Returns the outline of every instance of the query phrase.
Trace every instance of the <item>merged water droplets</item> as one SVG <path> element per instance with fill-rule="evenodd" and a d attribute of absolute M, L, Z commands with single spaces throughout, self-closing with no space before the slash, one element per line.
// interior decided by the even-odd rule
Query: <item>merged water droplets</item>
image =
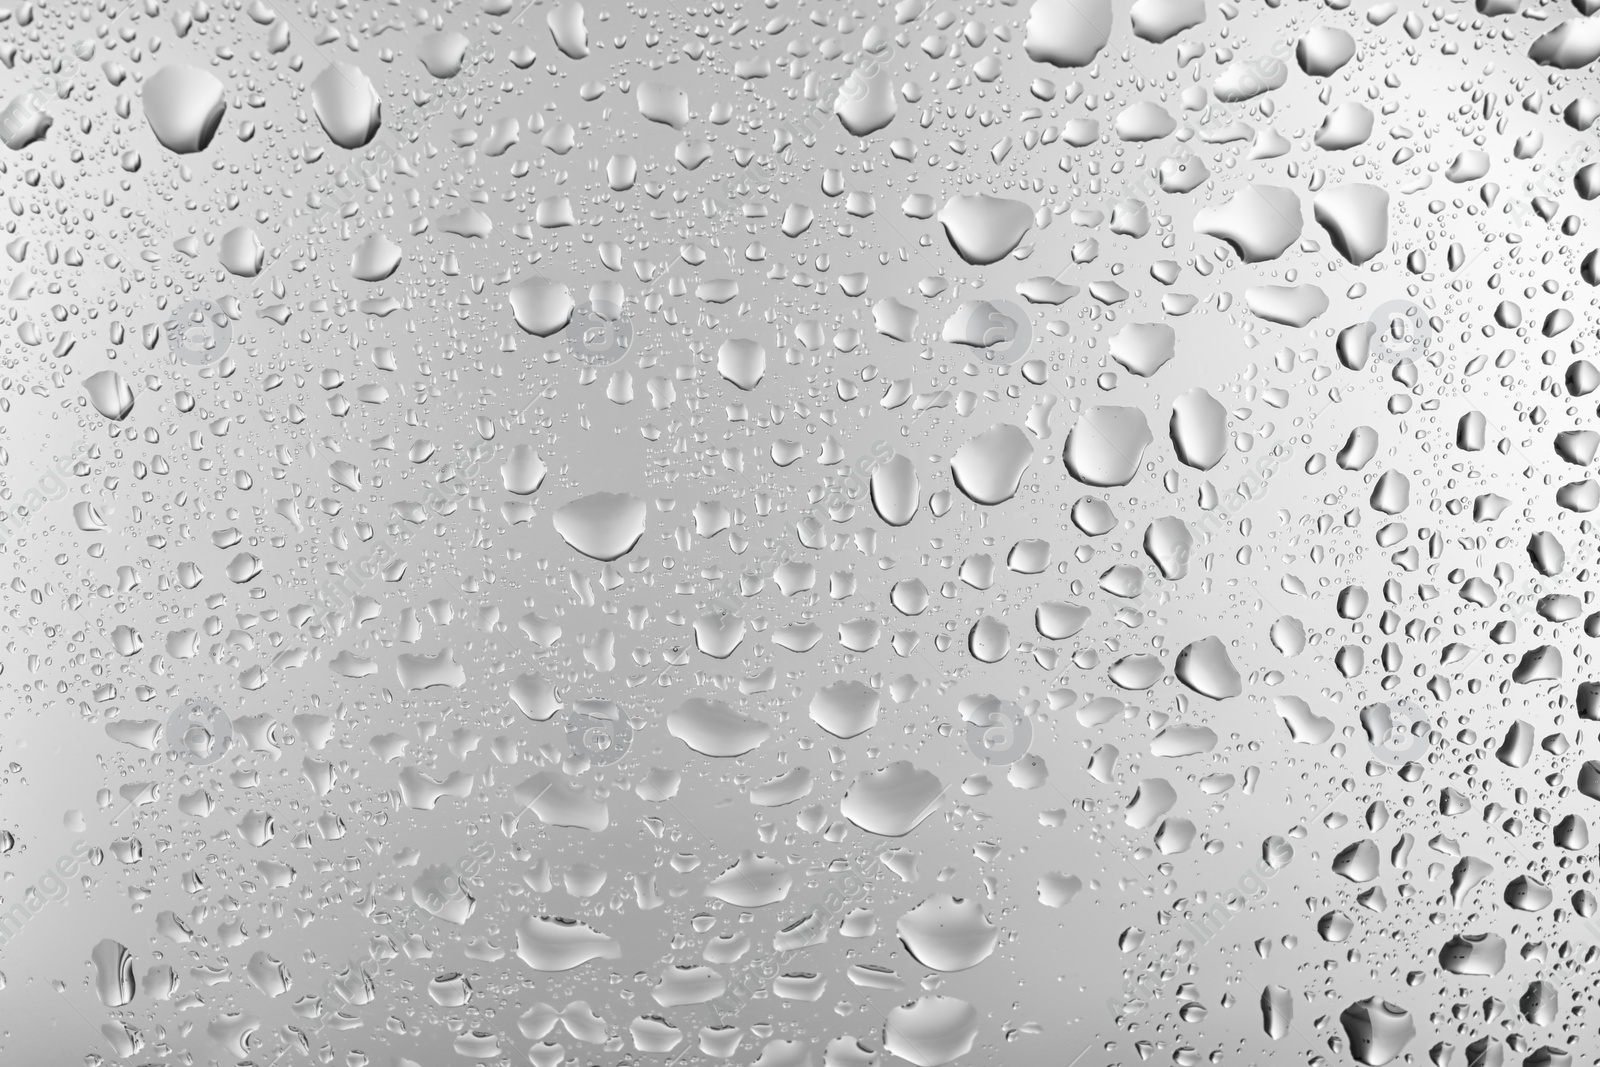
<path fill-rule="evenodd" d="M 724 342 L 719 348 L 717 358 L 718 372 L 726 379 L 746 391 L 754 389 L 760 382 L 766 370 L 767 356 L 766 350 L 759 342 L 745 338 L 735 338 Z"/>
<path fill-rule="evenodd" d="M 424 38 L 418 50 L 418 57 L 429 74 L 436 79 L 452 79 L 461 73 L 470 45 L 468 38 L 461 33 L 448 31 L 431 34 Z"/>
<path fill-rule="evenodd" d="M 1178 679 L 1195 692 L 1217 700 L 1240 695 L 1243 690 L 1242 679 L 1230 660 L 1226 648 L 1216 636 L 1208 636 L 1185 646 L 1180 652 L 1174 664 L 1174 673 Z"/>
<path fill-rule="evenodd" d="M 742 756 L 758 747 L 771 736 L 771 727 L 750 717 L 724 701 L 697 697 L 689 699 L 668 715 L 667 722 L 669 731 L 691 749 L 701 755 L 723 758 Z"/>
<path fill-rule="evenodd" d="M 572 970 L 596 959 L 617 959 L 621 953 L 621 945 L 583 922 L 566 918 L 539 915 L 524 917 L 516 927 L 516 956 L 535 971 L 555 972 Z"/>
<path fill-rule="evenodd" d="M 1416 1034 L 1416 1027 L 1409 1012 L 1400 1006 L 1378 997 L 1371 997 L 1350 1005 L 1341 1012 L 1340 1019 L 1348 1041 L 1350 1054 L 1357 1062 L 1370 1067 L 1382 1067 L 1400 1055 Z"/>
<path fill-rule="evenodd" d="M 108 1007 L 121 1007 L 133 1000 L 136 990 L 133 956 L 126 946 L 112 939 L 104 939 L 95 946 L 90 956 L 95 972 L 94 988 L 101 1002 Z"/>
<path fill-rule="evenodd" d="M 1317 221 L 1327 232 L 1334 245 L 1345 258 L 1357 265 L 1367 262 L 1386 247 L 1388 239 L 1388 217 L 1390 197 L 1386 190 L 1372 185 L 1350 185 L 1327 189 L 1318 193 L 1313 202 L 1314 214 Z"/>
<path fill-rule="evenodd" d="M 1203 209 L 1195 215 L 1195 230 L 1223 239 L 1232 246 L 1244 262 L 1253 263 L 1275 259 L 1284 254 L 1301 235 L 1302 223 L 1300 200 L 1294 190 L 1272 185 L 1248 185 L 1220 207 Z"/>
<path fill-rule="evenodd" d="M 380 234 L 371 234 L 358 246 L 352 257 L 351 273 L 357 280 L 365 282 L 378 282 L 389 278 L 399 267 L 403 258 L 401 247 Z"/>

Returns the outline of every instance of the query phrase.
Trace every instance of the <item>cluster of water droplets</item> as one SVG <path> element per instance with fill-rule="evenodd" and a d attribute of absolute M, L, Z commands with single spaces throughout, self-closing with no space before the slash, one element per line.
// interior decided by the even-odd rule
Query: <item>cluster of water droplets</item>
<path fill-rule="evenodd" d="M 1593 4 L 1498 0 L 1444 6 L 1179 0 L 611 3 L 105 3 L 74 8 L 31 2 L 0 11 L 7 285 L 0 395 L 0 550 L 7 556 L 0 893 L 5 1061 L 113 1064 L 751 1063 L 761 1067 L 1043 1062 L 1566 1064 L 1589 1055 L 1596 939 L 1593 639 L 1595 323 L 1599 20 Z"/>

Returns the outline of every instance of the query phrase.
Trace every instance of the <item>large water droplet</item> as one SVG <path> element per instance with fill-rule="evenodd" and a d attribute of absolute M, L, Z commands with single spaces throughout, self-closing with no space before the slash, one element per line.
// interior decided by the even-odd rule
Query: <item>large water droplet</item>
<path fill-rule="evenodd" d="M 839 810 L 853 823 L 871 833 L 889 837 L 899 837 L 909 833 L 935 810 L 944 792 L 941 782 L 933 773 L 917 768 L 908 761 L 900 760 L 880 769 L 862 774 L 846 791 Z"/>
<path fill-rule="evenodd" d="M 382 235 L 374 233 L 366 236 L 352 255 L 351 272 L 356 279 L 365 282 L 378 282 L 389 278 L 398 268 L 402 260 L 402 248 Z"/>
<path fill-rule="evenodd" d="M 438 79 L 451 79 L 458 75 L 462 69 L 470 43 L 465 36 L 457 32 L 434 33 L 424 40 L 419 48 L 419 58 L 431 76 Z"/>
<path fill-rule="evenodd" d="M 1350 1044 L 1350 1053 L 1360 1063 L 1369 1067 L 1382 1067 L 1400 1054 L 1417 1032 L 1409 1012 L 1402 1007 L 1377 997 L 1372 997 L 1349 1006 L 1340 1014 L 1340 1020 Z"/>
<path fill-rule="evenodd" d="M 1084 484 L 1101 487 L 1125 485 L 1137 475 L 1144 450 L 1154 439 L 1142 412 L 1138 408 L 1113 406 L 1093 406 L 1085 411 L 1068 434 L 1064 454 L 1065 464 L 1072 477 Z"/>
<path fill-rule="evenodd" d="M 915 515 L 918 506 L 920 487 L 914 463 L 909 457 L 897 453 L 873 469 L 869 482 L 870 498 L 875 511 L 889 525 L 899 527 L 908 524 Z"/>
<path fill-rule="evenodd" d="M 1356 184 L 1325 189 L 1316 195 L 1313 204 L 1316 221 L 1326 230 L 1335 247 L 1350 262 L 1359 265 L 1365 263 L 1387 246 L 1389 195 L 1387 191 L 1375 185 Z"/>
<path fill-rule="evenodd" d="M 1014 250 L 1034 221 L 1033 211 L 1022 202 L 980 194 L 964 195 L 952 197 L 940 211 L 938 217 L 952 246 L 968 264 L 985 265 L 999 261 Z"/>
<path fill-rule="evenodd" d="M 584 6 L 574 0 L 569 0 L 547 14 L 547 25 L 558 48 L 569 58 L 580 59 L 589 56 L 588 34 Z"/>
<path fill-rule="evenodd" d="M 312 82 L 311 89 L 313 111 L 328 137 L 341 148 L 355 149 L 365 146 L 373 139 L 381 125 L 381 100 L 372 82 L 360 68 L 353 64 L 338 62 L 328 67 Z"/>
<path fill-rule="evenodd" d="M 1455 935 L 1439 951 L 1439 963 L 1443 969 L 1454 975 L 1488 977 L 1496 974 L 1505 967 L 1507 946 L 1504 938 L 1492 933 Z"/>
<path fill-rule="evenodd" d="M 901 917 L 897 925 L 897 933 L 909 952 L 923 965 L 935 970 L 949 972 L 970 968 L 988 958 L 998 944 L 999 930 L 984 914 L 982 906 L 975 900 L 965 900 L 948 895 L 937 895 L 928 898 Z"/>
<path fill-rule="evenodd" d="M 553 526 L 566 543 L 579 552 L 594 559 L 607 562 L 618 559 L 633 549 L 645 532 L 647 513 L 645 502 L 627 493 L 598 492 L 575 500 L 557 509 L 552 517 Z"/>
<path fill-rule="evenodd" d="M 793 883 L 793 877 L 780 860 L 745 850 L 738 860 L 708 884 L 707 895 L 739 907 L 763 907 L 786 899 Z"/>
<path fill-rule="evenodd" d="M 595 959 L 618 959 L 621 955 L 621 944 L 583 923 L 575 920 L 545 916 L 525 916 L 517 926 L 517 956 L 534 970 L 556 972 L 569 970 Z"/>
<path fill-rule="evenodd" d="M 957 997 L 929 996 L 889 1010 L 883 1029 L 883 1046 L 890 1053 L 919 1067 L 935 1067 L 952 1062 L 970 1051 L 979 1032 L 979 1014 L 972 1005 Z"/>
<path fill-rule="evenodd" d="M 83 386 L 95 410 L 110 421 L 121 421 L 133 412 L 135 398 L 131 388 L 119 373 L 113 370 L 102 370 L 91 375 L 85 379 Z"/>
<path fill-rule="evenodd" d="M 1026 25 L 1025 50 L 1029 59 L 1062 67 L 1084 67 L 1107 45 L 1113 24 L 1112 0 L 1035 0 Z"/>
<path fill-rule="evenodd" d="M 221 122 L 225 109 L 223 84 L 210 73 L 187 65 L 174 64 L 164 67 L 146 81 L 142 94 L 145 115 L 158 141 L 169 150 L 182 155 L 202 151 L 209 145 Z"/>
<path fill-rule="evenodd" d="M 855 137 L 865 137 L 889 125 L 896 116 L 897 102 L 890 71 L 882 69 L 870 75 L 858 69 L 852 71 L 839 90 L 835 100 L 834 110 L 844 127 Z"/>
<path fill-rule="evenodd" d="M 101 1002 L 108 1007 L 119 1007 L 127 1004 L 133 999 L 135 992 L 135 981 L 132 956 L 127 947 L 112 939 L 104 939 L 95 946 L 91 954 L 91 960 L 95 969 L 94 987 Z"/>
<path fill-rule="evenodd" d="M 999 424 L 964 444 L 951 459 L 951 472 L 956 485 L 968 498 L 981 505 L 994 506 L 1011 499 L 1018 491 L 1022 476 L 1033 456 L 1033 446 L 1024 430 L 1012 424 Z"/>
<path fill-rule="evenodd" d="M 742 756 L 763 744 L 772 735 L 772 728 L 720 700 L 694 697 L 687 700 L 667 716 L 668 731 L 697 753 L 711 757 L 728 758 Z"/>
<path fill-rule="evenodd" d="M 1303 223 L 1299 198 L 1293 190 L 1277 186 L 1254 184 L 1247 186 L 1221 207 L 1202 209 L 1195 217 L 1195 230 L 1224 240 L 1232 246 L 1244 262 L 1253 263 L 1271 260 L 1283 254 L 1301 235 Z"/>
<path fill-rule="evenodd" d="M 540 278 L 531 278 L 523 281 L 512 287 L 509 295 L 515 323 L 526 332 L 541 337 L 548 337 L 560 331 L 571 322 L 576 306 L 566 285 Z"/>
<path fill-rule="evenodd" d="M 847 679 L 832 683 L 818 690 L 810 701 L 809 714 L 813 721 L 835 736 L 842 738 L 855 737 L 877 724 L 881 700 L 878 692 L 860 681 Z"/>

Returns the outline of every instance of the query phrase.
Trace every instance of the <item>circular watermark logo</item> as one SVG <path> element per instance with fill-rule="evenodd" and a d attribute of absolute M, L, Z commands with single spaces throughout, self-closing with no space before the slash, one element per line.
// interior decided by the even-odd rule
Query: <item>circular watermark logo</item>
<path fill-rule="evenodd" d="M 1391 300 L 1378 307 L 1367 320 L 1373 327 L 1370 344 L 1371 358 L 1380 362 L 1418 361 L 1423 358 L 1436 335 L 1425 309 L 1419 301 Z"/>
<path fill-rule="evenodd" d="M 585 301 L 576 308 L 567 332 L 569 349 L 574 358 L 588 366 L 610 366 L 622 360 L 632 347 L 634 336 L 630 306 L 616 304 L 609 301 Z"/>
<path fill-rule="evenodd" d="M 581 701 L 571 712 L 566 725 L 567 745 L 572 756 L 586 760 L 596 766 L 610 765 L 620 760 L 631 747 L 633 731 L 625 716 L 612 705 L 587 707 Z"/>
<path fill-rule="evenodd" d="M 1428 749 L 1431 726 L 1426 716 L 1404 701 L 1392 705 L 1384 704 L 1373 705 L 1362 717 L 1373 760 L 1392 766 L 1399 766 L 1421 759 Z M 1422 729 L 1414 729 L 1420 722 Z"/>
<path fill-rule="evenodd" d="M 1014 302 L 1004 299 L 993 301 L 983 300 L 962 304 L 946 324 L 945 335 L 947 340 L 978 349 L 984 362 L 993 365 L 1009 365 L 1020 359 L 1030 348 L 1033 337 L 1031 321 L 1027 312 Z"/>
<path fill-rule="evenodd" d="M 202 766 L 217 762 L 227 753 L 232 743 L 232 723 L 228 715 L 214 702 L 197 698 L 175 708 L 167 722 L 165 734 L 169 750 L 191 765 Z"/>
<path fill-rule="evenodd" d="M 164 325 L 170 351 L 182 362 L 192 365 L 207 365 L 215 362 L 231 347 L 232 339 L 231 321 L 213 301 L 195 300 L 184 304 L 173 312 Z"/>
<path fill-rule="evenodd" d="M 1004 702 L 979 709 L 975 714 L 979 721 L 967 723 L 965 729 L 966 744 L 970 751 L 989 765 L 1006 766 L 1016 763 L 1028 753 L 1033 736 L 1032 722 L 1015 702 Z"/>

